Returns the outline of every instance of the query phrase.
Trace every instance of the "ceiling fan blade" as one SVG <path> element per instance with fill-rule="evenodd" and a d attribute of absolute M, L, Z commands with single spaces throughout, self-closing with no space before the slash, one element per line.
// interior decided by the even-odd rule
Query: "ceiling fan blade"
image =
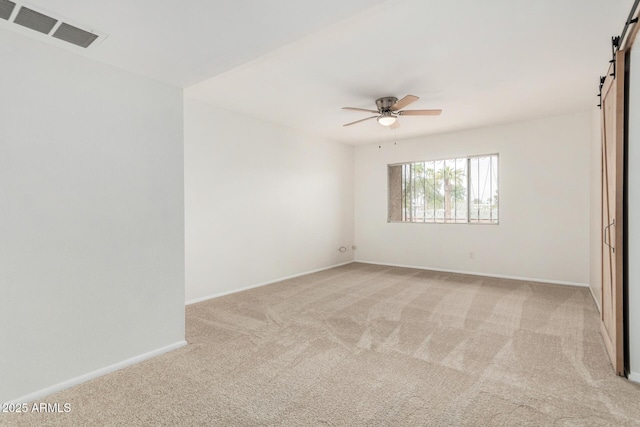
<path fill-rule="evenodd" d="M 345 126 L 350 126 L 361 122 L 375 118 L 379 117 L 377 116 L 372 116 L 367 118 L 359 120 L 349 123 L 342 125 Z"/>
<path fill-rule="evenodd" d="M 342 107 L 343 110 L 346 110 L 361 111 L 375 113 L 380 113 L 376 110 L 364 109 L 360 108 L 350 107 Z"/>
<path fill-rule="evenodd" d="M 389 126 L 389 129 L 396 129 L 400 127 L 400 123 L 399 120 L 396 120 L 393 124 Z"/>
<path fill-rule="evenodd" d="M 408 95 L 398 101 L 393 105 L 392 105 L 390 110 L 395 111 L 399 110 L 416 101 L 420 98 L 419 97 L 412 95 Z"/>
<path fill-rule="evenodd" d="M 398 115 L 408 116 L 412 115 L 416 115 L 431 116 L 440 115 L 442 111 L 441 109 L 431 109 L 429 110 L 408 110 L 400 111 L 399 110 Z"/>

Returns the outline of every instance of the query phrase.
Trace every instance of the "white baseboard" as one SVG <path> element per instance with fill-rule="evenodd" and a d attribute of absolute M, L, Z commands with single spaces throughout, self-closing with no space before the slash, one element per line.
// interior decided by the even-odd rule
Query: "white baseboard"
<path fill-rule="evenodd" d="M 598 309 L 598 312 L 601 313 L 602 313 L 601 307 L 599 302 L 595 295 L 592 287 L 590 285 L 589 287 L 590 291 L 594 302 Z"/>
<path fill-rule="evenodd" d="M 10 404 L 27 403 L 41 399 L 56 392 L 66 389 L 93 379 L 119 370 L 184 346 L 188 343 L 184 340 L 172 344 L 146 353 L 145 353 L 123 361 L 71 379 L 23 396 L 14 400 L 5 403 Z"/>
<path fill-rule="evenodd" d="M 185 305 L 189 305 L 220 297 L 264 286 L 286 280 L 310 274 L 334 268 L 353 263 L 355 261 L 351 260 L 351 261 L 346 262 L 329 266 L 309 271 L 272 280 L 251 285 L 237 289 L 232 290 L 218 293 L 202 297 L 191 299 L 185 302 Z"/>
<path fill-rule="evenodd" d="M 640 384 L 640 373 L 632 372 L 630 372 L 628 376 L 628 380 Z"/>
<path fill-rule="evenodd" d="M 408 265 L 385 263 L 362 260 L 355 260 L 354 262 L 377 265 L 396 267 L 417 269 L 434 271 L 472 275 L 516 280 L 525 281 L 529 281 L 552 284 L 585 287 L 589 287 L 588 284 L 573 282 L 552 280 L 517 276 L 511 276 L 505 275 L 484 273 L 478 272 L 457 270 L 445 269 L 429 267 Z"/>

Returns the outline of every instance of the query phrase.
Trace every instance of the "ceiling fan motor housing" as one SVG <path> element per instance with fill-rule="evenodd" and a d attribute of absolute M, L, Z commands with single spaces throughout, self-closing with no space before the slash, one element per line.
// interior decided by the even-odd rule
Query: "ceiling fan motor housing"
<path fill-rule="evenodd" d="M 394 97 L 383 97 L 376 100 L 376 105 L 378 109 L 381 113 L 385 111 L 391 111 L 391 107 L 398 101 L 398 98 Z"/>

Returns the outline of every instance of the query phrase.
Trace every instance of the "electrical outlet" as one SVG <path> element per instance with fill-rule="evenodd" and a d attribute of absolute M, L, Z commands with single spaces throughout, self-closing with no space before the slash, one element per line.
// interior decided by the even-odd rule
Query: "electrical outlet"
<path fill-rule="evenodd" d="M 475 255 L 473 251 L 472 251 L 470 252 L 469 253 L 469 259 L 474 259 L 475 257 Z"/>

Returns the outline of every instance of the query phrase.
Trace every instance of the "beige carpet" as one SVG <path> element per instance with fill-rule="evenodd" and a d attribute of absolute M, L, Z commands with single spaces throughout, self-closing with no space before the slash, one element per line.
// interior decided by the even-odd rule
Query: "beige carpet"
<path fill-rule="evenodd" d="M 187 307 L 187 347 L 50 396 L 43 401 L 71 403 L 71 414 L 0 415 L 2 425 L 160 425 L 281 426 L 286 425 L 393 426 L 564 425 L 569 426 L 640 425 L 640 387 L 614 375 L 600 337 L 597 310 L 587 289 L 353 263 L 349 265 L 200 303 Z"/>

